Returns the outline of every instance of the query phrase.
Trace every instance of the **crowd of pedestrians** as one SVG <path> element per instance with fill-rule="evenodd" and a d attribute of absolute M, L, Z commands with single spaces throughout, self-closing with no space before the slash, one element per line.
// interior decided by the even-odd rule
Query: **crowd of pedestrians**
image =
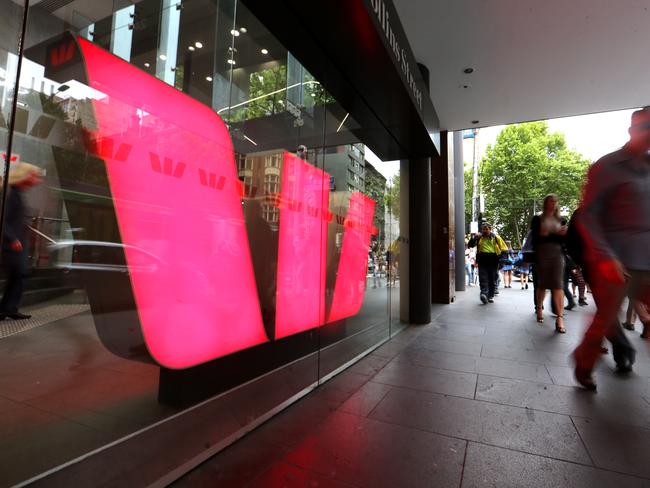
<path fill-rule="evenodd" d="M 592 372 L 601 355 L 608 351 L 602 343 L 605 338 L 611 343 L 612 355 L 620 373 L 630 372 L 635 361 L 636 351 L 623 329 L 634 331 L 636 318 L 642 323 L 641 339 L 650 339 L 650 107 L 632 113 L 630 140 L 623 148 L 603 157 L 590 167 L 579 207 L 568 219 L 560 215 L 560 203 L 555 195 L 546 195 L 542 212 L 533 217 L 530 228 L 520 251 L 515 252 L 509 241 L 504 241 L 486 221 L 481 224 L 481 232 L 469 237 L 465 253 L 465 264 L 468 286 L 475 286 L 477 275 L 480 288 L 479 299 L 484 304 L 492 303 L 498 294 L 499 270 L 504 288 L 512 288 L 513 274 L 518 275 L 522 290 L 532 283 L 536 322 L 543 326 L 545 317 L 544 301 L 547 289 L 551 291 L 551 312 L 555 317 L 554 325 L 556 333 L 566 333 L 564 310 L 587 305 L 586 292 L 591 291 L 597 310 L 580 344 L 573 353 L 576 380 L 586 389 L 596 390 Z M 626 297 L 628 301 L 624 322 L 618 320 Z"/>

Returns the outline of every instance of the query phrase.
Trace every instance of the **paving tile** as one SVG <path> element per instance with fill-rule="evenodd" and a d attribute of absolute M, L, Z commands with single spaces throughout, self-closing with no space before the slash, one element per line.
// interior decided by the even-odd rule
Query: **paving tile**
<path fill-rule="evenodd" d="M 271 487 L 294 488 L 316 487 L 323 488 L 346 488 L 359 486 L 341 482 L 308 470 L 300 468 L 285 462 L 281 462 L 274 465 L 257 478 L 245 486 L 248 488 L 266 488 Z"/>
<path fill-rule="evenodd" d="M 635 394 L 630 388 L 625 395 L 600 395 L 590 392 L 578 387 L 569 387 L 485 376 L 479 376 L 476 395 L 477 399 L 491 402 L 595 419 L 602 421 L 636 425 L 643 427 L 650 427 L 650 406 L 640 394 Z"/>
<path fill-rule="evenodd" d="M 459 485 L 466 442 L 397 425 L 393 425 L 343 413 L 335 413 L 311 435 L 284 458 L 289 463 L 318 473 L 330 479 L 365 487 L 392 487 L 453 486 Z"/>
<path fill-rule="evenodd" d="M 362 416 L 367 416 L 379 403 L 383 398 L 391 389 L 390 385 L 380 383 L 368 382 L 343 403 L 338 409 L 340 411 Z"/>
<path fill-rule="evenodd" d="M 171 485 L 175 488 L 213 487 L 238 488 L 246 485 L 262 474 L 268 468 L 280 462 L 283 452 L 274 445 L 267 444 L 257 439 L 245 438 L 211 458 L 179 480 Z M 279 484 L 266 486 L 283 486 Z"/>
<path fill-rule="evenodd" d="M 650 452 L 650 430 L 588 419 L 574 418 L 575 425 L 591 456 L 596 466 L 624 473 L 650 478 L 650 463 L 648 463 L 648 452 Z M 645 484 L 650 487 L 650 480 Z"/>
<path fill-rule="evenodd" d="M 358 374 L 371 376 L 375 374 L 385 366 L 390 360 L 389 358 L 378 356 L 368 355 L 350 367 L 346 371 Z"/>
<path fill-rule="evenodd" d="M 468 447 L 463 476 L 462 488 L 494 487 L 503 488 L 543 488 L 556 486 L 560 487 L 583 488 L 607 488 L 616 486 L 622 488 L 639 488 L 648 486 L 648 480 L 641 479 L 595 468 L 514 451 L 470 442 Z"/>
<path fill-rule="evenodd" d="M 576 462 L 589 463 L 589 458 L 568 416 L 484 402 L 417 391 L 393 388 L 384 398 L 371 414 L 370 418 L 470 440 Z"/>
<path fill-rule="evenodd" d="M 477 372 L 477 357 L 444 352 L 432 351 L 424 349 L 404 351 L 396 357 L 393 362 L 407 363 L 435 368 L 457 371 L 472 373 Z"/>
<path fill-rule="evenodd" d="M 418 349 L 425 349 L 433 351 L 437 351 L 475 356 L 479 356 L 482 348 L 481 344 L 470 343 L 458 341 L 453 341 L 432 337 L 425 338 L 420 338 L 411 344 L 409 348 Z"/>
<path fill-rule="evenodd" d="M 550 361 L 548 353 L 528 348 L 516 347 L 503 345 L 489 344 L 485 344 L 483 348 L 481 355 L 483 357 L 502 359 L 519 361 L 543 364 Z"/>
<path fill-rule="evenodd" d="M 340 406 L 340 402 L 331 402 L 321 396 L 307 395 L 297 402 L 257 428 L 247 438 L 254 439 L 263 443 L 276 446 L 281 449 L 287 449 L 295 445 L 310 433 Z"/>
<path fill-rule="evenodd" d="M 312 394 L 330 402 L 341 404 L 346 400 L 363 385 L 369 381 L 371 377 L 367 375 L 360 374 L 346 370 L 335 376 L 314 390 Z"/>
<path fill-rule="evenodd" d="M 547 383 L 552 383 L 552 380 L 545 366 L 540 364 L 517 361 L 512 361 L 500 359 L 482 357 L 478 359 L 477 365 L 478 373 L 485 375 L 489 375 L 507 378 L 519 379 Z"/>
<path fill-rule="evenodd" d="M 476 374 L 438 369 L 399 362 L 391 362 L 372 378 L 372 382 L 385 384 L 437 393 L 473 398 L 476 384 Z"/>

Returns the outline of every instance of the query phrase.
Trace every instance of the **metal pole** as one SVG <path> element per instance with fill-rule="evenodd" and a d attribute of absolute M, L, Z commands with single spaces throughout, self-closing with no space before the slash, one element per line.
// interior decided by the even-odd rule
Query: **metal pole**
<path fill-rule="evenodd" d="M 473 165 L 472 196 L 472 222 L 478 222 L 479 206 L 478 200 L 479 196 L 478 187 L 478 148 L 477 144 L 478 132 L 478 128 L 473 130 L 474 135 L 473 140 Z"/>

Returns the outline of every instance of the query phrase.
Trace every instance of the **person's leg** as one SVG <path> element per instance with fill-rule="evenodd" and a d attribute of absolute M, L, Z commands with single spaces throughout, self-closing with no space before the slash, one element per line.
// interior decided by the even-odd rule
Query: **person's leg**
<path fill-rule="evenodd" d="M 626 288 L 625 284 L 611 282 L 593 273 L 590 276 L 590 285 L 597 308 L 596 313 L 580 344 L 574 352 L 576 363 L 576 375 L 583 374 L 590 378 L 594 366 L 601 354 L 601 346 L 604 337 L 612 337 L 616 332 L 616 327 L 620 329 L 617 316 L 626 293 Z"/>
<path fill-rule="evenodd" d="M 635 309 L 636 303 L 632 296 L 628 294 L 628 306 L 627 306 L 625 322 L 622 325 L 624 329 L 630 330 L 634 330 L 634 324 L 636 320 L 636 314 Z"/>
<path fill-rule="evenodd" d="M 24 287 L 24 282 L 26 271 L 25 257 L 23 252 L 17 253 L 13 252 L 3 255 L 8 272 L 7 283 L 1 304 L 1 314 L 10 315 L 18 313 L 18 310 L 22 296 Z"/>
<path fill-rule="evenodd" d="M 634 307 L 640 321 L 643 325 L 643 329 L 640 337 L 644 339 L 650 338 L 650 272 L 644 271 L 634 271 L 632 274 L 636 285 L 634 289 L 631 289 L 633 298 Z"/>
<path fill-rule="evenodd" d="M 567 299 L 568 303 L 566 308 L 569 310 L 575 308 L 576 304 L 572 294 L 569 288 L 570 272 L 565 271 L 564 279 L 564 283 L 563 294 Z M 556 310 L 556 314 L 561 315 L 561 308 Z M 563 305 L 563 300 L 560 300 L 560 305 Z"/>
<path fill-rule="evenodd" d="M 537 298 L 538 278 L 537 273 L 534 265 L 532 265 L 530 273 L 531 273 L 533 289 L 533 295 L 534 309 L 537 310 L 538 296 Z M 543 307 L 543 300 L 540 304 L 540 307 Z"/>
<path fill-rule="evenodd" d="M 552 298 L 556 312 L 557 317 L 555 323 L 556 331 L 561 333 L 565 333 L 564 320 L 563 309 L 562 307 L 566 290 L 567 289 L 552 289 L 551 294 Z"/>
<path fill-rule="evenodd" d="M 546 290 L 538 286 L 533 290 L 536 297 L 535 303 L 539 305 L 536 307 L 536 311 L 537 321 L 541 323 L 543 322 L 543 306 L 545 295 Z"/>
<path fill-rule="evenodd" d="M 577 268 L 575 273 L 574 278 L 577 282 L 579 294 L 579 304 L 583 306 L 587 306 L 586 297 L 585 299 L 586 284 L 582 270 L 579 268 Z"/>
<path fill-rule="evenodd" d="M 499 275 L 498 268 L 498 264 L 495 260 L 491 260 L 487 263 L 488 283 L 488 300 L 493 299 L 496 293 L 496 289 Z"/>
<path fill-rule="evenodd" d="M 478 268 L 479 281 L 480 291 L 480 298 L 483 303 L 487 303 L 488 296 L 489 292 L 489 283 L 490 278 L 494 278 L 488 273 L 488 266 L 486 262 L 481 261 Z"/>

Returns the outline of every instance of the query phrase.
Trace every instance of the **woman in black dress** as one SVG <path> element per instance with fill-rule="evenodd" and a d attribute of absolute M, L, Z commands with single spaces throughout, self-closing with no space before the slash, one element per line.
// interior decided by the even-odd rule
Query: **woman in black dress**
<path fill-rule="evenodd" d="M 535 271 L 537 275 L 537 301 L 536 314 L 538 323 L 543 323 L 543 306 L 546 290 L 550 288 L 555 310 L 557 311 L 556 330 L 561 333 L 566 332 L 563 319 L 563 296 L 564 256 L 562 246 L 567 230 L 567 226 L 563 225 L 560 217 L 557 197 L 549 194 L 544 200 L 544 208 L 542 213 L 534 217 L 531 224 L 535 254 Z"/>

